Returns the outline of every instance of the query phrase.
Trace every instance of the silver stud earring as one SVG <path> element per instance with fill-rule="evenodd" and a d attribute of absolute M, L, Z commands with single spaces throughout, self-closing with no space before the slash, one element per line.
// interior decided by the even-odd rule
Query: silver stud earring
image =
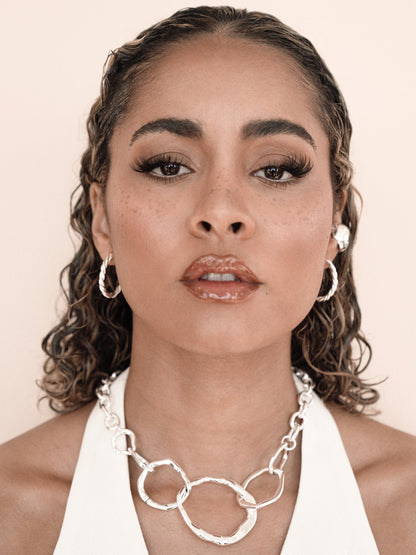
<path fill-rule="evenodd" d="M 348 248 L 350 240 L 350 231 L 347 225 L 342 224 L 332 226 L 332 234 L 336 241 L 338 246 L 339 252 L 344 252 Z"/>
<path fill-rule="evenodd" d="M 120 285 L 117 286 L 112 293 L 108 291 L 105 286 L 105 280 L 107 267 L 109 263 L 112 259 L 112 252 L 107 257 L 102 263 L 101 265 L 98 283 L 99 283 L 99 288 L 103 296 L 109 299 L 115 298 L 121 291 Z"/>
<path fill-rule="evenodd" d="M 332 280 L 332 284 L 331 288 L 326 295 L 320 296 L 318 296 L 316 300 L 319 302 L 323 302 L 327 301 L 333 296 L 337 289 L 338 285 L 338 276 L 337 271 L 334 265 L 330 260 L 326 260 L 328 267 L 331 272 Z"/>

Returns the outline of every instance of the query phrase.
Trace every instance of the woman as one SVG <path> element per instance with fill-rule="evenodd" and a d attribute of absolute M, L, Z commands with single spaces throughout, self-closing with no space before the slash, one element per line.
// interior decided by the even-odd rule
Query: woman
<path fill-rule="evenodd" d="M 68 270 L 68 313 L 43 341 L 48 358 L 42 386 L 55 410 L 65 413 L 2 447 L 2 551 L 14 553 L 211 553 L 228 544 L 227 553 L 411 553 L 415 546 L 416 442 L 412 437 L 372 421 L 360 413 L 377 399 L 377 392 L 361 378 L 367 344 L 360 332 L 360 317 L 350 259 L 358 223 L 348 155 L 351 127 L 343 98 L 331 74 L 309 42 L 271 16 L 226 8 L 202 8 L 184 10 L 144 32 L 109 56 L 99 96 L 88 119 L 89 145 L 81 163 L 81 191 L 72 212 L 72 223 L 83 241 Z"/>

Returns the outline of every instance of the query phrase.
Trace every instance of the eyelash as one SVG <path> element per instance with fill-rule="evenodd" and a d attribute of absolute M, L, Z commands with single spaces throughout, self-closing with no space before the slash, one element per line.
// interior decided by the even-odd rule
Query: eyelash
<path fill-rule="evenodd" d="M 134 170 L 140 173 L 150 174 L 150 178 L 164 182 L 169 181 L 175 181 L 192 172 L 184 163 L 183 159 L 169 155 L 158 155 L 160 156 L 153 157 L 149 159 L 138 159 L 134 162 L 133 167 Z M 174 164 L 188 169 L 189 171 L 185 174 L 169 176 L 160 176 L 150 172 L 163 165 L 169 164 Z"/>
<path fill-rule="evenodd" d="M 294 180 L 302 178 L 312 170 L 314 164 L 304 156 L 299 157 L 293 156 L 285 157 L 285 162 L 276 162 L 271 160 L 265 165 L 263 165 L 251 173 L 254 175 L 260 171 L 270 168 L 276 168 L 281 173 L 288 172 L 292 176 L 281 181 L 258 176 L 263 181 L 272 186 L 279 187 L 285 187 Z"/>
<path fill-rule="evenodd" d="M 313 166 L 311 162 L 304 156 L 298 157 L 292 156 L 288 156 L 283 163 L 277 162 L 271 160 L 266 164 L 253 171 L 251 175 L 258 177 L 269 185 L 279 187 L 285 187 L 292 181 L 303 177 L 310 172 Z M 164 182 L 168 181 L 172 182 L 194 172 L 185 164 L 182 158 L 173 156 L 169 154 L 164 156 L 163 154 L 149 159 L 137 159 L 133 164 L 133 169 L 140 173 L 148 174 L 153 179 Z M 169 176 L 163 176 L 152 173 L 155 169 L 163 165 L 169 164 L 173 164 L 183 168 L 187 168 L 188 172 L 182 174 Z M 268 169 L 271 168 L 276 168 L 281 175 L 288 171 L 292 176 L 283 180 L 275 180 L 264 177 L 256 176 L 259 171 Z"/>

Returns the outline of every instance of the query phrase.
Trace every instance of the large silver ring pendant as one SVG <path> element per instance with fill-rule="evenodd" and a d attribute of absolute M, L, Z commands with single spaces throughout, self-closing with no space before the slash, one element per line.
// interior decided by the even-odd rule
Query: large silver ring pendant
<path fill-rule="evenodd" d="M 246 509 L 251 508 L 259 509 L 269 505 L 273 503 L 279 499 L 283 492 L 284 486 L 284 472 L 276 468 L 272 475 L 278 476 L 278 484 L 274 495 L 270 498 L 262 502 L 253 504 L 238 496 L 237 500 L 241 507 Z M 261 475 L 270 472 L 267 467 L 257 471 L 253 473 L 243 482 L 242 486 L 246 491 L 246 489 L 252 481 Z"/>
<path fill-rule="evenodd" d="M 181 490 L 183 497 L 183 502 L 188 496 L 192 487 L 188 478 L 182 468 L 170 459 L 166 459 L 149 463 L 147 467 L 144 468 L 137 481 L 138 493 L 143 501 L 150 506 L 157 509 L 166 511 L 176 509 L 178 505 L 177 502 L 162 504 L 155 501 L 148 495 L 145 489 L 145 481 L 149 472 L 153 472 L 154 469 L 161 466 L 169 466 L 179 474 L 186 485 Z"/>
<path fill-rule="evenodd" d="M 244 521 L 232 535 L 228 536 L 216 536 L 194 525 L 190 519 L 183 505 L 183 503 L 189 494 L 184 487 L 177 495 L 177 505 L 185 522 L 192 532 L 202 539 L 220 546 L 224 546 L 233 544 L 244 538 L 251 530 L 255 524 L 257 519 L 257 510 L 255 506 L 256 502 L 252 495 L 246 491 L 243 487 L 235 482 L 225 479 L 209 477 L 204 477 L 190 483 L 191 488 L 207 482 L 211 482 L 227 486 L 236 492 L 240 498 L 254 506 L 244 507 L 247 513 L 247 517 Z"/>

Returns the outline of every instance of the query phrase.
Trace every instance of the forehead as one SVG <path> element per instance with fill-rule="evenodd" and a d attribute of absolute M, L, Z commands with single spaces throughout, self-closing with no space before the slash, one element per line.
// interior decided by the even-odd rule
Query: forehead
<path fill-rule="evenodd" d="M 131 99 L 129 112 L 123 123 L 135 125 L 163 117 L 180 117 L 195 120 L 208 130 L 230 132 L 240 130 L 246 121 L 267 118 L 284 118 L 299 124 L 312 132 L 316 141 L 326 142 L 326 136 L 318 117 L 313 94 L 305 84 L 299 68 L 289 56 L 275 48 L 245 39 L 214 34 L 202 36 L 180 42 L 172 46 L 152 65 L 142 84 L 139 83 Z"/>

